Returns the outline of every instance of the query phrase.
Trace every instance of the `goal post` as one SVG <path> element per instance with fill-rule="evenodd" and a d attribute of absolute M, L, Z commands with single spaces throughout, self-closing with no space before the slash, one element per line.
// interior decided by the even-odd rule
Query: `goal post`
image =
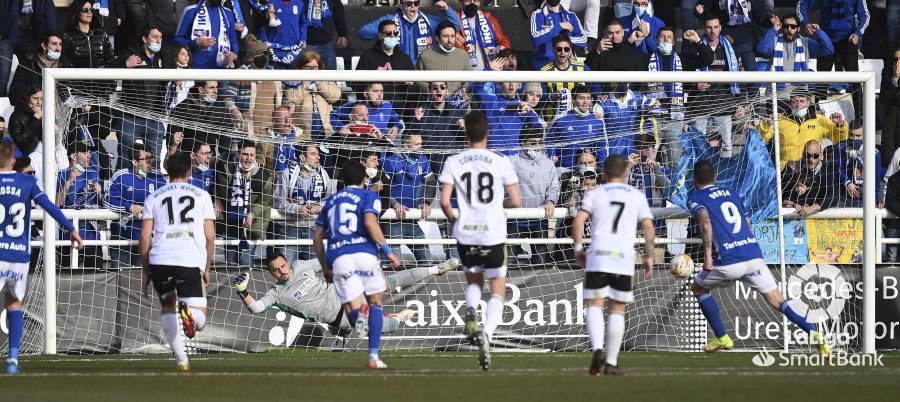
<path fill-rule="evenodd" d="M 756 92 L 761 87 L 765 92 L 752 94 L 746 102 L 748 107 L 761 106 L 777 119 L 777 103 L 784 100 L 782 84 L 826 84 L 840 82 L 860 85 L 862 92 L 862 115 L 865 121 L 863 150 L 875 150 L 875 74 L 869 72 L 819 73 L 725 72 L 719 73 L 697 72 L 538 72 L 384 71 L 215 70 L 44 69 L 43 74 L 44 106 L 43 145 L 44 189 L 50 199 L 56 200 L 57 176 L 53 173 L 61 168 L 56 157 L 69 119 L 60 99 L 61 88 L 69 89 L 67 96 L 78 97 L 80 82 L 122 80 L 199 81 L 317 82 L 322 81 L 361 84 L 373 82 L 386 83 L 427 83 L 442 82 L 465 83 L 558 83 L 616 84 L 697 83 L 742 84 Z M 863 292 L 861 315 L 862 333 L 859 352 L 875 353 L 875 280 L 876 248 L 880 230 L 876 225 L 876 186 L 870 185 L 876 176 L 874 152 L 864 152 L 863 177 L 868 179 L 862 189 L 863 230 L 861 275 Z M 44 252 L 42 256 L 43 304 L 43 354 L 56 354 L 58 341 L 57 258 L 56 252 Z M 559 340 L 571 337 L 575 330 L 554 328 L 552 333 L 533 333 L 526 327 L 517 327 L 510 339 L 510 347 L 522 347 L 533 340 L 535 347 L 555 351 Z M 397 336 L 398 347 L 424 346 L 424 340 L 449 337 L 450 330 L 441 324 L 438 329 L 428 329 Z M 631 333 L 634 349 L 690 350 L 678 347 L 677 342 L 662 335 L 660 340 Z M 786 292 L 784 215 L 793 211 L 778 205 L 777 224 L 782 286 Z M 570 238 L 535 237 L 509 238 L 509 244 L 544 245 L 571 244 Z M 445 234 L 439 238 L 412 239 L 387 238 L 394 245 L 450 245 L 455 242 Z M 775 163 L 774 192 L 781 203 L 781 167 L 778 123 L 774 128 Z M 548 283 L 545 295 L 567 291 L 549 286 L 555 279 L 570 285 L 575 271 L 546 273 L 540 280 Z M 507 211 L 508 218 L 544 219 L 544 208 L 533 207 Z M 416 301 L 426 313 L 432 307 L 421 299 L 443 295 L 443 290 L 425 289 L 423 294 L 412 294 L 406 302 Z M 308 239 L 267 239 L 252 239 L 252 245 L 310 244 Z M 665 208 L 654 208 L 654 215 L 675 219 L 687 216 L 684 211 L 670 203 Z M 659 311 L 654 303 L 664 303 L 654 289 L 644 289 L 649 301 L 642 315 Z M 449 146 L 424 144 L 423 153 L 447 155 L 459 149 Z M 659 326 L 680 327 L 639 316 L 629 326 Z M 66 246 L 66 242 L 51 235 L 44 235 L 44 251 Z M 595 138 L 544 144 L 546 148 L 574 145 L 577 149 Z M 683 236 L 671 235 L 660 240 L 660 244 L 697 243 Z M 566 209 L 558 207 L 549 218 L 560 221 L 571 215 Z M 426 221 L 442 222 L 444 215 L 435 205 Z M 413 207 L 402 222 L 422 218 L 422 211 Z M 44 220 L 44 233 L 55 233 L 57 226 L 52 220 Z M 380 217 L 384 223 L 399 218 L 392 209 Z M 217 239 L 217 245 L 237 245 L 240 241 L 233 239 Z M 665 261 L 658 261 L 656 275 L 666 276 Z M 790 335 L 784 326 L 784 347 L 788 348 Z M 376 150 L 385 155 L 394 150 L 376 146 Z M 444 322 L 444 316 L 436 313 L 430 320 Z M 284 218 L 276 209 L 272 214 L 273 221 Z M 730 106 L 743 106 L 740 101 L 722 101 Z M 762 344 L 748 341 L 747 348 L 760 348 Z M 741 312 L 745 305 L 724 306 Z M 521 151 L 519 144 L 501 151 Z M 721 105 L 710 103 L 703 108 L 713 110 Z M 679 302 L 674 300 L 676 307 L 666 307 L 673 316 Z M 669 328 L 680 333 L 669 338 L 681 337 L 682 328 Z M 727 169 L 741 170 L 740 161 Z M 123 105 L 127 113 L 141 113 Z M 668 282 L 659 282 L 657 286 L 673 286 Z M 542 110 L 553 108 L 541 102 Z M 637 136 L 636 131 L 620 134 Z M 223 133 L 237 139 L 239 134 Z M 442 303 L 433 301 L 436 310 Z M 77 216 L 80 211 L 66 211 Z M 697 116 L 685 116 L 686 121 Z M 532 247 L 531 256 L 538 252 Z M 346 98 L 335 105 L 335 110 Z M 92 244 L 103 244 L 103 239 Z M 546 125 L 554 123 L 548 118 Z"/>

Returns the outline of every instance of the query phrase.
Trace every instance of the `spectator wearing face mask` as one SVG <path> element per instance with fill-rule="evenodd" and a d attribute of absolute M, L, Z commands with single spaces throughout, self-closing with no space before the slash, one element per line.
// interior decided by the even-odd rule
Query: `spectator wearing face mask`
<path fill-rule="evenodd" d="M 178 44 L 187 46 L 191 49 L 193 68 L 205 69 L 230 68 L 237 59 L 237 54 L 239 50 L 239 41 L 234 12 L 224 7 L 221 0 L 201 0 L 198 4 L 186 7 L 173 40 Z"/>
<path fill-rule="evenodd" d="M 424 14 L 420 10 L 421 0 L 404 0 L 399 3 L 399 8 L 394 12 L 382 16 L 360 28 L 357 32 L 358 37 L 365 41 L 377 39 L 382 37 L 381 25 L 383 21 L 390 20 L 395 22 L 395 26 L 400 35 L 394 36 L 399 39 L 397 44 L 402 52 L 407 54 L 412 63 L 416 63 L 423 52 L 431 48 L 433 39 L 437 33 L 435 28 L 443 21 L 450 22 L 457 30 L 461 27 L 456 13 L 442 0 L 437 1 L 433 5 L 444 13 L 441 17 Z"/>
<path fill-rule="evenodd" d="M 864 127 L 862 119 L 854 119 L 850 124 L 849 138 L 832 146 L 832 151 L 834 163 L 841 173 L 841 179 L 846 192 L 848 201 L 846 205 L 850 207 L 860 207 L 862 204 L 863 178 L 861 174 L 863 170 L 864 151 L 863 149 Z M 884 185 L 884 170 L 882 166 L 882 154 L 876 147 L 873 151 L 876 165 L 876 204 L 879 209 L 884 207 L 883 189 Z"/>
<path fill-rule="evenodd" d="M 170 135 L 170 141 L 192 143 L 196 140 L 204 142 L 213 147 L 213 152 L 220 155 L 224 155 L 229 147 L 230 138 L 219 133 L 231 131 L 234 126 L 233 118 L 222 102 L 218 102 L 218 81 L 198 81 L 190 90 L 188 98 L 177 105 L 171 116 L 171 121 L 168 128 Z M 203 127 L 198 127 L 194 122 L 204 122 Z"/>
<path fill-rule="evenodd" d="M 141 139 L 153 155 L 162 155 L 162 143 L 165 129 L 161 121 L 157 119 L 149 119 L 130 113 L 124 113 L 121 118 L 118 132 L 119 146 L 119 155 L 126 155 L 137 139 Z M 163 37 L 160 29 L 156 25 L 146 24 L 141 29 L 141 44 L 128 46 L 112 67 L 135 69 L 162 69 L 161 53 Z M 154 80 L 127 80 L 122 83 L 123 92 L 119 101 L 131 109 L 158 115 L 165 114 L 165 100 L 166 82 Z"/>
<path fill-rule="evenodd" d="M 544 219 L 530 219 L 510 220 L 507 225 L 507 231 L 510 238 L 548 238 L 549 220 L 555 211 L 555 207 L 559 200 L 560 190 L 559 176 L 553 163 L 547 156 L 543 148 L 543 130 L 538 126 L 528 125 L 523 127 L 520 135 L 521 143 L 521 150 L 509 158 L 519 179 L 519 187 L 523 208 L 543 208 L 545 213 Z M 546 244 L 536 244 L 532 246 L 530 263 L 534 265 L 544 264 L 551 259 Z M 513 255 L 520 255 L 514 251 Z"/>
<path fill-rule="evenodd" d="M 630 38 L 635 31 L 642 31 L 632 44 L 644 55 L 650 54 L 656 50 L 657 46 L 656 38 L 660 29 L 666 25 L 664 21 L 654 15 L 654 10 L 649 6 L 650 0 L 633 0 L 632 5 L 632 13 L 622 19 L 624 33 L 624 37 Z"/>
<path fill-rule="evenodd" d="M 99 208 L 103 199 L 102 184 L 97 171 L 90 168 L 93 150 L 84 142 L 78 141 L 69 146 L 69 167 L 58 172 L 57 179 L 57 192 L 56 205 L 62 209 L 75 209 L 79 210 Z M 84 240 L 96 240 L 100 239 L 96 221 L 90 220 L 80 220 L 78 230 Z M 102 253 L 97 252 L 101 250 L 95 246 L 87 246 L 83 252 L 84 264 L 79 266 L 96 267 L 102 264 Z M 60 248 L 64 259 L 60 262 L 64 266 L 70 266 L 68 262 L 70 248 Z M 59 235 L 62 240 L 69 240 L 68 231 L 60 230 Z"/>
<path fill-rule="evenodd" d="M 362 54 L 355 70 L 374 70 L 378 71 L 387 70 L 414 70 L 415 66 L 408 55 L 399 47 L 401 32 L 399 28 L 399 23 L 391 19 L 387 19 L 380 22 L 377 27 L 377 40 L 373 47 Z M 386 98 L 400 110 L 406 110 L 407 99 L 416 99 L 411 83 L 401 82 L 394 83 L 386 83 L 384 87 Z M 364 82 L 353 86 L 353 90 L 360 94 L 366 89 Z"/>
<path fill-rule="evenodd" d="M 60 34 L 53 32 L 49 32 L 40 39 L 40 52 L 35 53 L 30 59 L 24 60 L 20 60 L 19 68 L 17 68 L 9 87 L 9 99 L 16 99 L 20 96 L 22 91 L 34 85 L 41 86 L 43 81 L 42 76 L 42 72 L 44 68 L 74 68 L 73 64 L 63 55 L 62 40 Z"/>
<path fill-rule="evenodd" d="M 402 149 L 386 158 L 384 164 L 384 172 L 390 183 L 390 190 L 391 198 L 397 201 L 391 206 L 396 212 L 398 218 L 403 220 L 409 208 L 419 208 L 422 212 L 422 219 L 427 218 L 431 211 L 431 204 L 434 200 L 437 188 L 437 176 L 431 171 L 430 162 L 427 156 L 422 154 L 422 136 L 418 133 L 410 132 L 405 136 Z M 418 223 L 414 221 L 394 221 L 387 224 L 388 228 L 387 233 L 389 238 L 396 239 L 424 239 L 425 235 Z M 411 245 L 410 248 L 413 253 L 418 264 L 430 264 L 432 257 L 426 245 Z M 393 246 L 394 253 L 400 255 L 400 246 Z"/>

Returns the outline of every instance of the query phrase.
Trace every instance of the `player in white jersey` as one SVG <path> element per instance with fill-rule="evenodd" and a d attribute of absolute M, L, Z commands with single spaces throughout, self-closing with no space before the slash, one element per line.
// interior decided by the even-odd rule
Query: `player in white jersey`
<path fill-rule="evenodd" d="M 645 243 L 645 251 L 643 261 L 644 277 L 648 278 L 652 273 L 654 240 L 653 216 L 644 193 L 625 183 L 629 175 L 629 162 L 621 155 L 612 155 L 604 161 L 604 174 L 609 183 L 594 188 L 586 194 L 579 211 L 573 221 L 572 229 L 576 263 L 585 268 L 584 298 L 587 302 L 586 324 L 593 352 L 590 375 L 622 375 L 617 359 L 625 331 L 624 316 L 627 306 L 633 299 L 632 289 L 635 261 L 635 243 L 638 222 L 642 226 Z M 606 325 L 606 340 L 607 350 L 605 362 L 601 354 L 604 338 L 604 319 L 602 310 L 608 297 L 609 320 Z M 585 223 L 590 217 L 592 224 L 591 229 L 592 239 L 590 247 L 586 252 L 582 243 Z"/>
<path fill-rule="evenodd" d="M 471 112 L 464 117 L 466 135 L 469 145 L 467 150 L 450 157 L 446 162 L 439 178 L 442 185 L 441 207 L 453 229 L 453 236 L 456 240 L 461 262 L 465 269 L 467 282 L 465 334 L 471 342 L 479 347 L 479 362 L 483 370 L 488 370 L 490 363 L 490 339 L 501 320 L 505 295 L 507 254 L 505 241 L 507 236 L 504 208 L 518 208 L 521 204 L 518 186 L 518 178 L 509 159 L 504 155 L 487 150 L 488 122 L 486 115 L 480 112 Z M 491 297 L 487 303 L 483 332 L 478 330 L 475 308 L 480 300 L 485 276 L 490 280 Z M 460 211 L 457 217 L 452 208 L 451 194 L 455 188 Z"/>
<path fill-rule="evenodd" d="M 168 171 L 171 181 L 151 194 L 145 202 L 140 243 L 141 260 L 143 269 L 143 294 L 147 298 L 150 281 L 158 294 L 162 309 L 160 319 L 167 339 L 177 359 L 178 371 L 189 371 L 190 367 L 183 343 L 178 333 L 178 316 L 181 318 L 185 335 L 190 339 L 205 325 L 207 304 L 205 286 L 209 281 L 209 269 L 212 259 L 215 231 L 214 227 L 215 213 L 209 193 L 189 183 L 192 165 L 190 156 L 186 153 L 178 153 L 169 158 Z"/>

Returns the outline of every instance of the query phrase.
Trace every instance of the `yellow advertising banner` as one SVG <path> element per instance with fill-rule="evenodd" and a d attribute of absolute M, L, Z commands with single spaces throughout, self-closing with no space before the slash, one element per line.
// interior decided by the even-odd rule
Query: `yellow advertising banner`
<path fill-rule="evenodd" d="M 862 263 L 863 223 L 861 219 L 806 219 L 808 241 L 809 261 L 815 263 L 840 264 L 853 264 Z"/>

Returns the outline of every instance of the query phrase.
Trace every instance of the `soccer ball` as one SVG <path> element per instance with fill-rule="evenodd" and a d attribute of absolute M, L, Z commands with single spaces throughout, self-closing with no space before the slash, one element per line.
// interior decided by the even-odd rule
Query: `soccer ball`
<path fill-rule="evenodd" d="M 686 254 L 682 254 L 672 257 L 670 263 L 670 270 L 673 276 L 680 279 L 689 278 L 695 271 L 695 266 L 691 257 Z"/>

